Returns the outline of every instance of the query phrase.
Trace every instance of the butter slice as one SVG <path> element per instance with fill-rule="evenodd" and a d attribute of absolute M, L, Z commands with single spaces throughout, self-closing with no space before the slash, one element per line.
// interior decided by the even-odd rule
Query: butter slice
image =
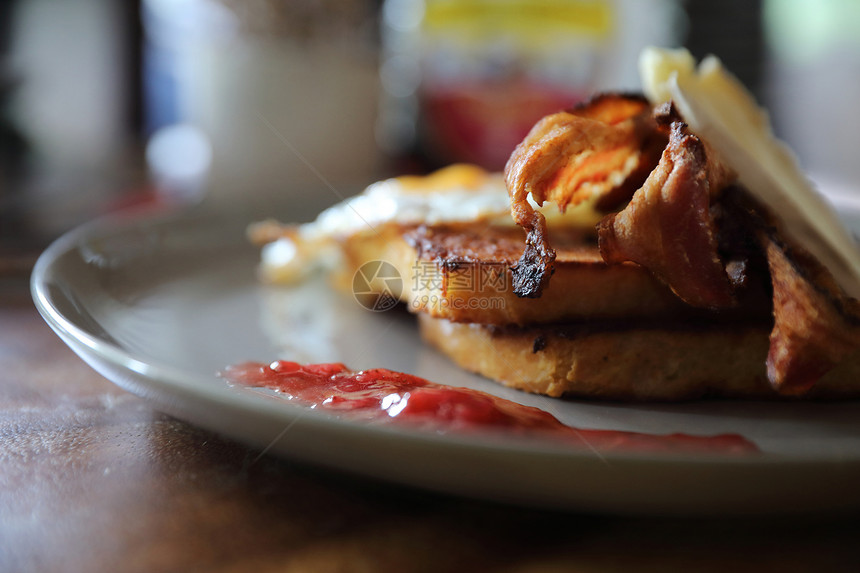
<path fill-rule="evenodd" d="M 795 157 L 785 144 L 774 136 L 767 113 L 758 107 L 752 96 L 735 77 L 726 70 L 718 58 L 709 55 L 696 68 L 694 59 L 688 51 L 646 48 L 640 56 L 639 67 L 645 95 L 655 104 L 672 100 L 693 132 L 704 138 L 738 174 L 739 180 L 753 195 L 779 217 L 789 238 L 806 249 L 828 268 L 837 282 L 849 296 L 860 299 L 860 253 L 854 240 L 831 207 L 813 187 L 800 168 Z"/>

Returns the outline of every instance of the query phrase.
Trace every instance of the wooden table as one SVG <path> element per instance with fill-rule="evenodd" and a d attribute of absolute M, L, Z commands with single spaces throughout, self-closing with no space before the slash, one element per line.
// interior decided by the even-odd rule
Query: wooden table
<path fill-rule="evenodd" d="M 601 516 L 532 510 L 454 498 L 339 475 L 269 456 L 157 412 L 148 403 L 115 387 L 84 364 L 52 333 L 33 308 L 23 278 L 0 291 L 0 571 L 394 571 L 503 571 L 508 572 L 603 571 L 768 571 L 860 571 L 860 524 L 854 515 L 742 519 L 695 519 Z"/>

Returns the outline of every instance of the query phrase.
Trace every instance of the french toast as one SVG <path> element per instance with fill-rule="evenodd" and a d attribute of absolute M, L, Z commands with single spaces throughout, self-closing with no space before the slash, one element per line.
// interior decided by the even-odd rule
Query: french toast
<path fill-rule="evenodd" d="M 623 401 L 682 401 L 706 398 L 792 399 L 774 391 L 768 380 L 764 358 L 768 352 L 770 324 L 766 322 L 678 321 L 597 321 L 524 327 L 507 327 L 453 322 L 420 314 L 418 320 L 422 338 L 461 367 L 512 388 L 555 397 L 579 397 Z M 803 398 L 808 399 L 856 398 L 859 394 L 857 382 L 860 377 L 860 352 L 856 352 L 826 374 Z"/>
<path fill-rule="evenodd" d="M 386 229 L 377 233 L 365 233 L 342 241 L 345 262 L 335 276 L 335 281 L 344 289 L 349 289 L 355 271 L 369 261 L 385 261 L 393 264 L 405 282 L 401 298 L 411 311 L 453 321 L 497 325 L 525 325 L 589 319 L 669 317 L 691 312 L 665 286 L 637 264 L 606 265 L 600 256 L 596 243 L 580 231 L 570 230 L 555 234 L 558 252 L 552 284 L 539 299 L 517 297 L 512 290 L 511 267 L 523 252 L 522 231 L 514 227 L 472 225 L 424 226 Z M 381 291 L 385 285 L 371 281 L 370 286 Z"/>

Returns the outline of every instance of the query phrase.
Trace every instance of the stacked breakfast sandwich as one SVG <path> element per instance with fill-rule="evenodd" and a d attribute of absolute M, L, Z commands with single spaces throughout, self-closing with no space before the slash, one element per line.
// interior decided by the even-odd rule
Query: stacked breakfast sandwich
<path fill-rule="evenodd" d="M 714 57 L 697 67 L 686 51 L 648 50 L 640 60 L 645 94 L 603 94 L 573 108 L 542 118 L 512 154 L 504 174 L 491 174 L 471 166 L 454 166 L 423 178 L 403 177 L 374 184 L 362 194 L 327 211 L 310 225 L 286 226 L 270 221 L 253 225 L 250 237 L 264 246 L 262 275 L 271 282 L 289 282 L 322 265 L 346 289 L 367 262 L 386 261 L 404 278 L 400 298 L 417 317 L 423 338 L 460 366 L 511 387 L 552 396 L 570 395 L 632 400 L 675 400 L 705 397 L 843 397 L 860 395 L 860 258 L 853 239 L 803 177 L 789 153 L 773 138 L 765 115 Z M 391 295 L 384 277 L 369 277 L 370 288 Z"/>

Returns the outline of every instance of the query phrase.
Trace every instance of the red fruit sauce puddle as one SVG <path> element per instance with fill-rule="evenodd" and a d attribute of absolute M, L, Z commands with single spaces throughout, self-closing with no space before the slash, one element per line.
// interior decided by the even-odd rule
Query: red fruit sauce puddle
<path fill-rule="evenodd" d="M 599 451 L 672 452 L 747 454 L 760 452 L 754 444 L 740 435 L 728 434 L 701 437 L 682 434 L 657 435 L 622 431 L 577 429 L 563 424 L 550 414 L 537 408 L 526 406 L 479 391 L 437 384 L 415 376 L 385 369 L 354 371 L 339 363 L 303 365 L 287 361 L 278 361 L 268 364 L 249 362 L 229 367 L 219 374 L 225 379 L 238 385 L 275 390 L 293 402 L 309 408 L 325 410 L 347 415 L 349 419 L 396 422 L 437 431 L 463 431 L 499 428 L 521 435 L 534 435 L 554 437 Z"/>

